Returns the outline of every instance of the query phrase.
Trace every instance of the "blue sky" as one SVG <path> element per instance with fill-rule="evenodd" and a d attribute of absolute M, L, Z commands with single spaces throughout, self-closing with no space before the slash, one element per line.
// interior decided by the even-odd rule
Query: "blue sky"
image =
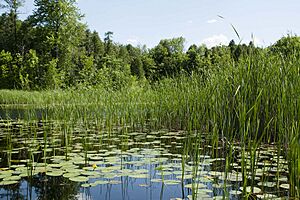
<path fill-rule="evenodd" d="M 221 43 L 226 44 L 232 39 L 238 40 L 236 35 L 230 24 L 233 24 L 239 33 L 243 42 L 249 43 L 253 34 L 255 43 L 259 46 L 267 46 L 289 33 L 300 35 L 300 0 L 78 0 L 78 7 L 85 16 L 84 21 L 91 30 L 96 30 L 102 38 L 105 32 L 110 31 L 114 32 L 113 41 L 124 44 L 129 43 L 135 45 L 141 45 L 146 44 L 149 48 L 157 45 L 161 39 L 177 37 L 183 36 L 186 40 L 186 46 L 193 44 L 199 45 L 203 43 L 210 47 Z M 29 14 L 33 8 L 33 0 L 27 0 L 23 11 L 23 17 Z M 218 15 L 222 15 L 225 19 L 218 18 Z"/>

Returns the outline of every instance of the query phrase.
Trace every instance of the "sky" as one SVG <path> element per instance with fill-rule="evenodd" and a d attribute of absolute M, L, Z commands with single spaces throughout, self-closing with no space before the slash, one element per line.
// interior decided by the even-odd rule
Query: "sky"
<path fill-rule="evenodd" d="M 83 22 L 86 23 L 91 30 L 96 30 L 102 39 L 104 38 L 104 33 L 108 31 L 113 31 L 113 41 L 121 44 L 144 45 L 151 48 L 158 44 L 161 39 L 169 39 L 183 36 L 186 40 L 186 47 L 194 44 L 199 45 L 204 44 L 210 47 L 221 44 L 227 45 L 232 38 L 238 43 L 240 41 L 231 25 L 235 27 L 243 44 L 253 40 L 257 46 L 268 46 L 287 34 L 300 35 L 300 0 L 78 0 L 77 3 L 81 13 L 85 15 Z M 33 4 L 33 0 L 25 0 L 25 4 L 23 9 L 21 18 L 29 15 L 34 8 Z"/>

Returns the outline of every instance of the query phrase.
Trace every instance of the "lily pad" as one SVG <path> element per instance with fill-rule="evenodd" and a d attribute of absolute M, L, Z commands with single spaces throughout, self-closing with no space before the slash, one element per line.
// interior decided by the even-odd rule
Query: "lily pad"
<path fill-rule="evenodd" d="M 287 189 L 287 191 L 290 187 L 290 185 L 288 184 L 282 184 L 281 183 L 280 188 Z"/>
<path fill-rule="evenodd" d="M 140 187 L 150 187 L 150 185 L 146 184 L 139 184 Z"/>
<path fill-rule="evenodd" d="M 229 200 L 229 198 L 227 197 L 219 196 L 215 196 L 214 195 L 213 200 Z"/>
<path fill-rule="evenodd" d="M 253 187 L 253 192 L 255 194 L 262 192 L 261 191 L 261 189 L 257 187 Z M 252 193 L 252 187 L 250 186 L 249 186 L 245 188 L 245 191 L 248 193 Z M 243 190 L 243 187 L 240 187 L 240 190 Z"/>
<path fill-rule="evenodd" d="M 194 183 L 194 189 L 195 188 L 206 188 L 207 186 L 205 184 L 201 183 Z M 187 184 L 183 187 L 192 189 L 193 185 L 193 184 Z"/>
<path fill-rule="evenodd" d="M 257 195 L 257 198 L 260 199 L 266 200 L 269 199 L 274 199 L 279 198 L 275 195 L 271 194 L 260 194 L 262 195 Z"/>
<path fill-rule="evenodd" d="M 188 175 L 184 175 L 183 179 L 192 179 L 193 177 L 194 176 L 190 174 Z M 179 176 L 175 176 L 177 177 L 175 178 L 182 179 L 182 175 L 177 175 Z"/>
<path fill-rule="evenodd" d="M 69 173 L 63 174 L 63 177 L 67 178 L 76 177 L 80 175 L 80 173 L 76 172 L 72 173 Z"/>
<path fill-rule="evenodd" d="M 229 194 L 234 195 L 238 195 L 242 194 L 242 192 L 238 190 L 231 190 L 229 193 Z"/>
<path fill-rule="evenodd" d="M 98 180 L 94 182 L 95 184 L 100 185 L 104 185 L 110 183 L 107 181 L 102 180 Z"/>
<path fill-rule="evenodd" d="M 271 188 L 276 186 L 276 183 L 274 182 L 260 182 L 256 185 L 261 186 L 268 187 L 272 187 Z"/>
<path fill-rule="evenodd" d="M 118 185 L 116 184 L 121 184 L 123 182 L 115 180 L 111 180 L 110 179 L 109 184 Z"/>
<path fill-rule="evenodd" d="M 151 179 L 151 182 L 157 183 L 161 183 L 162 181 L 162 179 Z"/>
<path fill-rule="evenodd" d="M 87 176 L 100 176 L 101 174 L 99 172 L 95 171 L 82 171 L 81 174 Z"/>
<path fill-rule="evenodd" d="M 87 183 L 83 184 L 80 186 L 86 188 L 91 187 L 91 184 Z"/>
<path fill-rule="evenodd" d="M 2 180 L 4 181 L 18 181 L 22 178 L 19 176 L 9 176 L 11 177 L 7 177 Z"/>
<path fill-rule="evenodd" d="M 56 177 L 61 176 L 63 175 L 63 171 L 52 171 L 50 172 L 46 172 L 47 177 L 48 176 L 52 176 Z"/>
<path fill-rule="evenodd" d="M 82 176 L 76 176 L 78 177 L 73 177 L 69 178 L 70 181 L 77 182 L 86 182 L 90 179 L 88 177 Z"/>
<path fill-rule="evenodd" d="M 19 181 L 11 180 L 9 181 L 2 181 L 0 182 L 0 186 L 11 185 L 17 184 L 18 182 Z"/>
<path fill-rule="evenodd" d="M 181 181 L 177 180 L 164 180 L 163 184 L 164 183 L 166 185 L 177 185 L 181 183 Z"/>
<path fill-rule="evenodd" d="M 145 179 L 149 178 L 149 175 L 147 174 L 132 174 L 130 175 L 129 176 L 129 177 L 139 179 L 140 178 Z"/>

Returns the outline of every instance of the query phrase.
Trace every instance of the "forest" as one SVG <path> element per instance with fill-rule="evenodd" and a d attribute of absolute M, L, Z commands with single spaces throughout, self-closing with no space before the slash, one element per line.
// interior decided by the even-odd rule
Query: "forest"
<path fill-rule="evenodd" d="M 169 39 L 162 39 L 153 49 L 145 46 L 133 46 L 129 44 L 118 44 L 113 41 L 113 32 L 104 30 L 105 38 L 100 38 L 98 32 L 90 30 L 87 25 L 81 22 L 83 17 L 74 0 L 51 1 L 39 0 L 34 0 L 35 8 L 32 13 L 24 20 L 19 19 L 19 11 L 24 2 L 20 0 L 5 0 L 1 2 L 0 31 L 0 89 L 39 90 L 65 88 L 80 88 L 101 87 L 111 90 L 117 90 L 134 85 L 154 84 L 165 78 L 172 78 L 182 75 L 190 76 L 192 74 L 197 74 L 205 80 L 211 73 L 216 71 L 221 72 L 226 63 L 231 63 L 235 66 L 242 58 L 261 53 L 280 57 L 299 56 L 300 48 L 300 37 L 289 35 L 280 39 L 276 43 L 264 48 L 254 46 L 254 41 L 244 45 L 238 35 L 238 41 L 231 40 L 227 46 L 223 45 L 208 48 L 204 45 L 193 45 L 185 47 L 186 40 L 182 37 Z"/>

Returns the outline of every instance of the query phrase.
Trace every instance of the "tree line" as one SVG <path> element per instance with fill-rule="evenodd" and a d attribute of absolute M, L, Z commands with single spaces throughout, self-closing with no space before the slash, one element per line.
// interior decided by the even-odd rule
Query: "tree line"
<path fill-rule="evenodd" d="M 253 42 L 246 44 L 237 43 L 233 40 L 227 45 L 208 48 L 204 45 L 192 45 L 186 50 L 184 49 L 185 39 L 181 37 L 161 40 L 158 45 L 150 49 L 145 46 L 137 46 L 118 44 L 113 41 L 113 32 L 109 31 L 105 33 L 105 37 L 101 39 L 96 31 L 89 30 L 87 26 L 80 21 L 83 17 L 76 5 L 76 0 L 34 0 L 35 9 L 32 14 L 24 20 L 19 19 L 19 11 L 25 0 L 0 0 L 2 14 L 0 18 L 0 89 L 23 89 L 30 90 L 51 89 L 75 87 L 87 87 L 100 86 L 110 89 L 116 90 L 138 83 L 154 83 L 166 77 L 175 77 L 182 74 L 190 75 L 195 73 L 201 76 L 204 82 L 212 71 L 218 71 L 227 63 L 235 64 L 245 57 L 264 51 L 269 51 L 283 57 L 294 56 L 299 56 L 300 48 L 300 39 L 296 36 L 283 37 L 273 45 L 265 48 L 259 48 L 254 46 Z"/>

